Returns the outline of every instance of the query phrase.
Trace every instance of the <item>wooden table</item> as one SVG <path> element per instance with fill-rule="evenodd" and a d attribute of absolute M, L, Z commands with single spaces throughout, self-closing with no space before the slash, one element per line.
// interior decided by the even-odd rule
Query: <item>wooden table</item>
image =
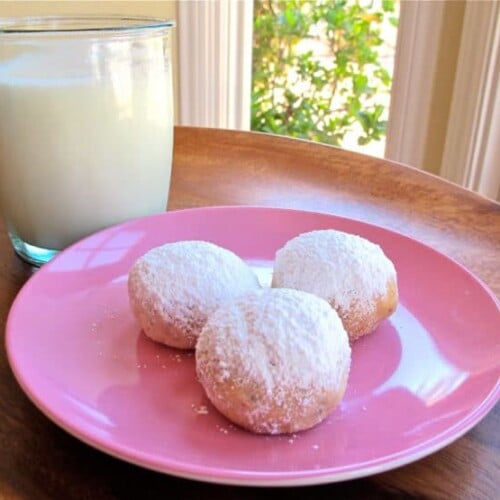
<path fill-rule="evenodd" d="M 496 295 L 500 296 L 500 205 L 422 172 L 390 162 L 303 141 L 252 133 L 190 128 L 176 128 L 174 166 L 169 209 L 214 205 L 255 205 L 309 209 L 356 218 L 397 230 L 431 245 L 465 265 L 488 285 Z M 342 483 L 303 488 L 259 489 L 214 485 L 171 477 L 130 465 L 91 448 L 70 436 L 51 422 L 32 405 L 14 380 L 2 344 L 0 357 L 0 498 L 58 499 L 85 498 L 254 498 L 394 498 L 404 496 L 440 498 L 500 499 L 500 405 L 496 406 L 483 421 L 459 440 L 431 456 L 399 469 L 368 478 Z M 0 327 L 3 331 L 12 300 L 34 270 L 14 256 L 4 227 L 0 225 Z"/>

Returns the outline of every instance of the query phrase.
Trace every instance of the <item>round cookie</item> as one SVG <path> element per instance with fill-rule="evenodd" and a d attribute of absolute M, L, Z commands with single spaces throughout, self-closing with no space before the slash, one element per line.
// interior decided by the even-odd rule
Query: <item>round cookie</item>
<path fill-rule="evenodd" d="M 379 246 L 362 237 L 334 230 L 318 230 L 299 235 L 286 243 L 284 247 L 277 252 L 273 272 L 272 286 L 297 289 L 312 293 L 328 301 L 338 313 L 352 341 L 374 330 L 380 322 L 396 310 L 398 299 L 397 274 L 393 264 L 386 256 Z"/>
<path fill-rule="evenodd" d="M 231 421 L 252 432 L 270 434 L 291 433 L 307 429 L 319 423 L 337 406 L 345 392 L 351 360 L 351 352 L 347 335 L 337 314 L 327 302 L 313 295 L 296 290 L 267 288 L 247 294 L 221 307 L 209 318 L 200 335 L 196 348 L 196 370 L 199 379 L 213 405 Z"/>
<path fill-rule="evenodd" d="M 174 347 L 185 349 L 194 348 L 198 337 L 208 317 L 223 303 L 249 291 L 259 289 L 260 285 L 256 276 L 247 264 L 231 251 L 205 241 L 182 241 L 163 245 L 151 250 L 137 260 L 130 270 L 128 280 L 129 301 L 133 312 L 147 336 L 158 342 Z"/>

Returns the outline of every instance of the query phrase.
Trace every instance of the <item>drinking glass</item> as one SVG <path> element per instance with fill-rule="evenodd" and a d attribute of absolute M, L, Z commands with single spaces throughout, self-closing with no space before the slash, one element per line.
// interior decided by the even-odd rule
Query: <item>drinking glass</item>
<path fill-rule="evenodd" d="M 30 263 L 38 266 L 48 261 L 59 251 L 90 233 L 130 219 L 164 211 L 168 200 L 173 148 L 173 104 L 171 54 L 172 21 L 144 17 L 87 16 L 83 17 L 47 17 L 0 19 L 0 211 L 5 221 L 10 239 L 17 254 Z"/>

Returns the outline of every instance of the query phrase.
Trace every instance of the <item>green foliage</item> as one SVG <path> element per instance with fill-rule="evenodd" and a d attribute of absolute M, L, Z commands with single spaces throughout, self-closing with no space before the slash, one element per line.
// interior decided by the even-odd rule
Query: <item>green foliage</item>
<path fill-rule="evenodd" d="M 358 0 L 254 0 L 253 74 L 252 91 L 251 129 L 255 130 L 304 138 L 340 146 L 344 137 L 357 123 L 361 126 L 363 133 L 358 139 L 358 144 L 365 144 L 373 140 L 378 140 L 385 135 L 386 123 L 383 119 L 384 107 L 377 98 L 381 92 L 389 92 L 392 78 L 381 64 L 378 50 L 383 42 L 380 32 L 383 21 L 394 19 L 394 0 L 384 0 L 378 2 L 378 8 L 373 7 L 374 2 Z M 305 51 L 299 47 L 304 40 L 317 40 L 325 49 L 326 57 L 315 56 L 311 50 Z"/>

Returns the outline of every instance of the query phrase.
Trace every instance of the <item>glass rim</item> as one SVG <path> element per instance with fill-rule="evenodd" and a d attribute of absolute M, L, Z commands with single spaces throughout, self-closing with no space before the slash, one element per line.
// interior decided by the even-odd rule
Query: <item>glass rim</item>
<path fill-rule="evenodd" d="M 29 34 L 88 33 L 121 33 L 129 31 L 144 31 L 162 29 L 175 27 L 175 20 L 146 16 L 125 16 L 117 14 L 97 14 L 95 15 L 49 15 L 0 18 L 0 35 Z"/>

